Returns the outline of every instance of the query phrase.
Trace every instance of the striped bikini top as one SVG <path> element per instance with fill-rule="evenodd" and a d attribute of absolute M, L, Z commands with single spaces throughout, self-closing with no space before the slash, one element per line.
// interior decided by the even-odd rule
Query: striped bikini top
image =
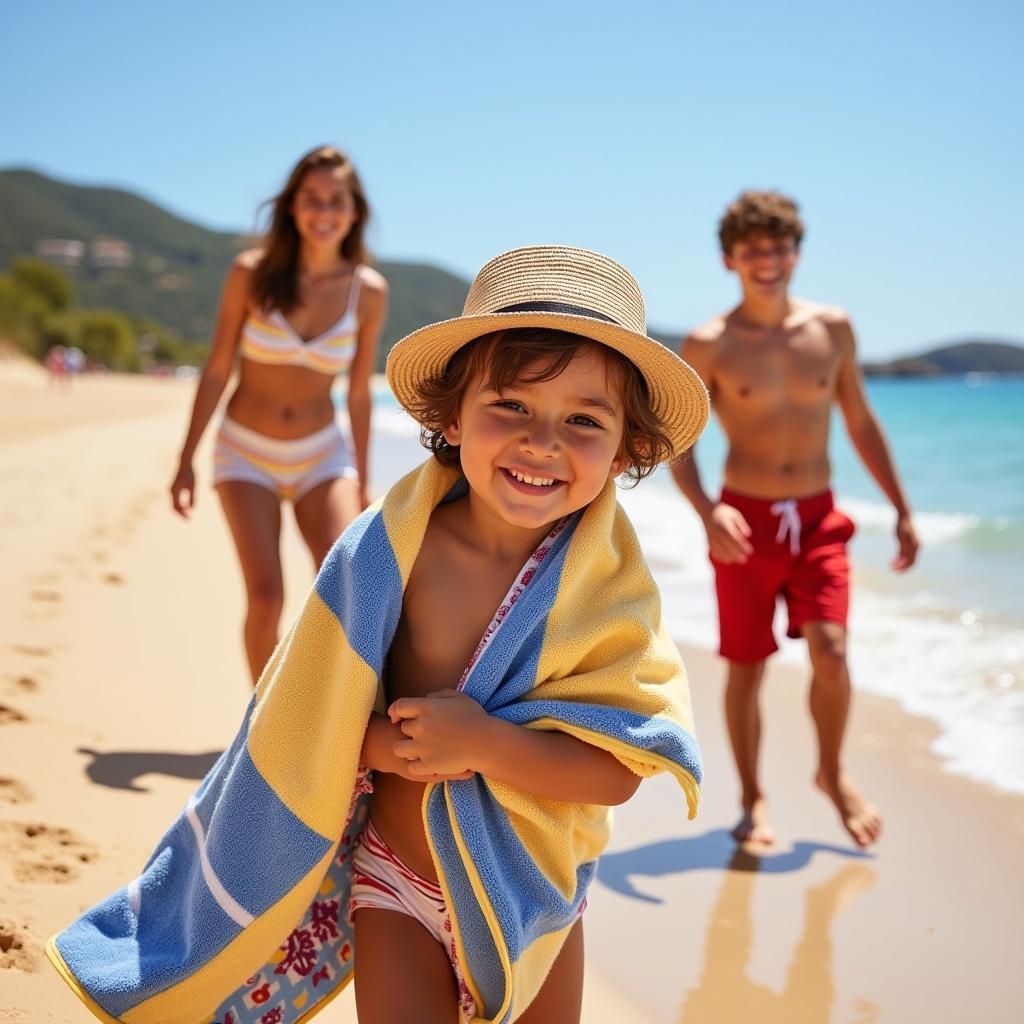
<path fill-rule="evenodd" d="M 271 365 L 296 365 L 334 376 L 347 369 L 355 355 L 358 325 L 356 313 L 360 281 L 359 267 L 356 267 L 346 309 L 338 321 L 322 333 L 307 341 L 301 338 L 279 310 L 252 312 L 244 324 L 241 334 L 239 348 L 241 356 L 255 362 Z"/>

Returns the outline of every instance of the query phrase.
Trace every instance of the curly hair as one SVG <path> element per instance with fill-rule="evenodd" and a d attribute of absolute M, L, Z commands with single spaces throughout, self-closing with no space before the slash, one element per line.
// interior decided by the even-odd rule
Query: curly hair
<path fill-rule="evenodd" d="M 804 226 L 799 217 L 797 203 L 789 197 L 774 191 L 745 191 L 728 207 L 719 224 L 718 236 L 723 253 L 729 256 L 735 243 L 759 231 L 781 238 L 792 238 L 798 248 L 804 235 Z"/>
<path fill-rule="evenodd" d="M 652 407 L 648 387 L 640 370 L 622 354 L 588 338 L 563 331 L 544 328 L 515 328 L 488 333 L 463 346 L 450 359 L 441 374 L 421 383 L 415 404 L 409 410 L 421 423 L 421 442 L 443 466 L 460 467 L 460 447 L 449 445 L 442 432 L 457 421 L 462 400 L 469 384 L 480 375 L 485 375 L 487 386 L 499 392 L 519 381 L 533 383 L 555 379 L 581 351 L 597 351 L 604 357 L 608 371 L 619 385 L 624 411 L 624 430 L 621 450 L 629 465 L 623 474 L 636 483 L 672 454 L 672 443 Z"/>

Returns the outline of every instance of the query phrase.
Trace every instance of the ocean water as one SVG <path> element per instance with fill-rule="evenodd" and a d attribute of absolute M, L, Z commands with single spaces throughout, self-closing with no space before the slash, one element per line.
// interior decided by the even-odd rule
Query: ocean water
<path fill-rule="evenodd" d="M 934 720 L 942 730 L 934 747 L 950 770 L 1016 793 L 1024 793 L 1024 380 L 973 376 L 963 379 L 870 381 L 870 400 L 883 424 L 912 505 L 922 548 L 918 564 L 907 574 L 893 574 L 888 565 L 896 551 L 892 509 L 859 462 L 836 415 L 832 438 L 833 481 L 838 503 L 859 525 L 851 547 L 854 583 L 850 628 L 850 659 L 855 687 L 897 699 L 908 711 Z M 661 590 L 670 629 L 679 639 L 711 648 L 717 645 L 717 618 L 703 527 L 664 470 L 619 495 L 635 526 Z M 714 422 L 698 444 L 697 458 L 708 493 L 717 490 L 726 444 Z M 416 429 L 385 389 L 375 394 L 375 429 L 411 439 Z M 784 618 L 776 622 L 783 660 L 804 662 L 804 643 L 784 639 Z"/>

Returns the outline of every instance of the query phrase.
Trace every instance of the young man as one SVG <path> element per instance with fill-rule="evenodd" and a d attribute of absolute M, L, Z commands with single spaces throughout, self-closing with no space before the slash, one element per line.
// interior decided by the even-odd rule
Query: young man
<path fill-rule="evenodd" d="M 837 402 L 858 455 L 896 509 L 898 551 L 891 568 L 900 573 L 913 565 L 919 548 L 908 505 L 880 425 L 869 405 L 857 364 L 853 330 L 844 311 L 790 296 L 788 287 L 798 261 L 803 229 L 795 202 L 774 192 L 745 192 L 726 211 L 718 230 L 726 267 L 738 276 L 743 300 L 732 312 L 714 318 L 687 337 L 680 354 L 703 378 L 729 444 L 722 495 L 717 501 L 705 494 L 692 452 L 671 464 L 676 482 L 704 521 L 716 577 L 722 655 L 728 662 L 725 704 L 727 725 L 741 784 L 742 816 L 732 834 L 740 841 L 767 845 L 775 841 L 757 768 L 761 726 L 757 699 L 767 657 L 777 649 L 771 626 L 777 598 L 787 603 L 789 635 L 807 639 L 812 671 L 810 708 L 820 748 L 816 784 L 835 805 L 846 829 L 860 847 L 877 840 L 882 826 L 879 813 L 843 770 L 840 752 L 852 694 L 846 652 L 849 573 L 845 547 L 855 527 L 832 503 L 828 446 L 831 406 Z"/>

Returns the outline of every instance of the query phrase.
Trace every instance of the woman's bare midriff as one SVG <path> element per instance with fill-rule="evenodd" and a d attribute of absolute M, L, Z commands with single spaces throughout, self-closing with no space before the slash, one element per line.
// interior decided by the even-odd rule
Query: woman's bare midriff
<path fill-rule="evenodd" d="M 240 425 L 270 437 L 287 440 L 305 437 L 329 425 L 336 418 L 331 393 L 334 378 L 302 366 L 265 366 L 247 359 L 241 359 L 239 383 L 227 406 L 227 414 Z"/>

